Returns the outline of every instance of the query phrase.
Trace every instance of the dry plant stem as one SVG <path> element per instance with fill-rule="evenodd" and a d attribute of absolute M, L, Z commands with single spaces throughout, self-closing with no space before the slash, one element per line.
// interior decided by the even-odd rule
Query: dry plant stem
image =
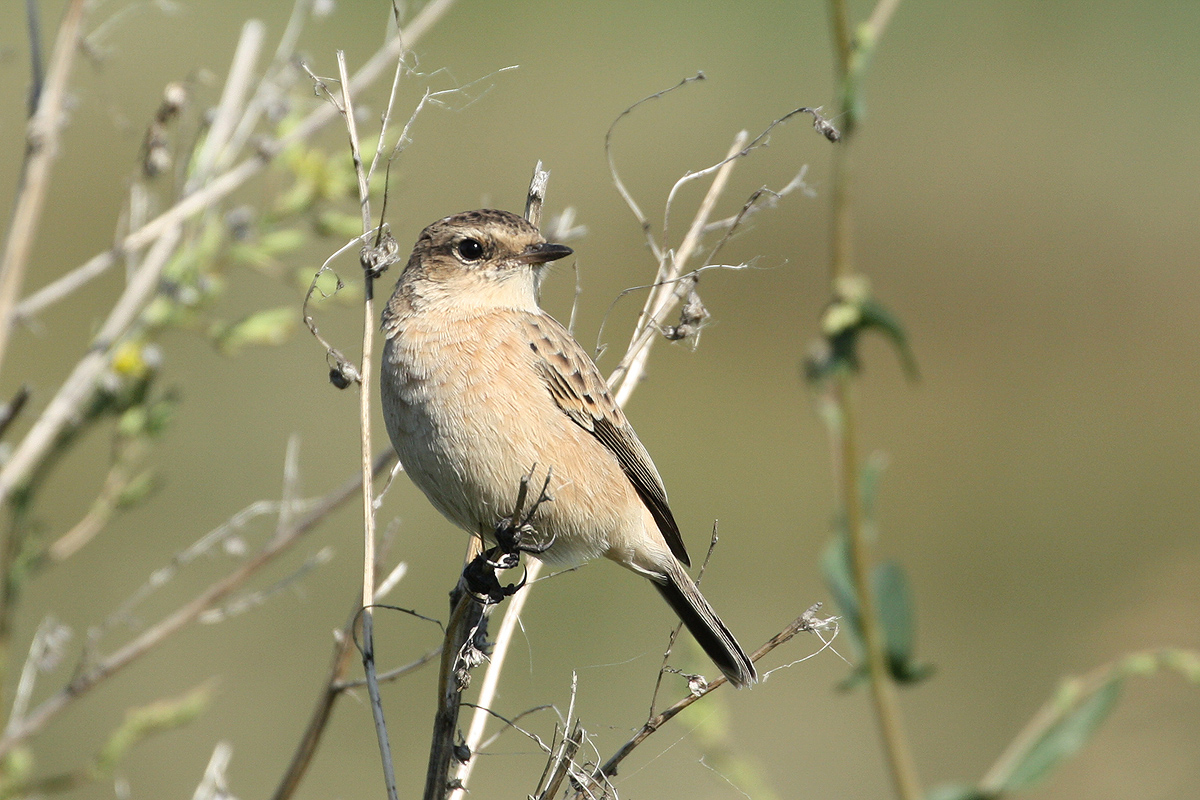
<path fill-rule="evenodd" d="M 482 684 L 465 740 L 472 757 L 459 764 L 452 777 L 456 787 L 449 794 L 450 800 L 461 800 L 466 794 L 466 786 L 477 760 L 476 755 L 482 741 L 490 709 L 494 702 L 502 670 L 520 618 L 531 591 L 533 583 L 537 580 L 543 566 L 541 561 L 534 560 L 527 565 L 525 576 L 526 582 L 524 589 L 510 598 L 494 644 L 494 648 Z"/>
<path fill-rule="evenodd" d="M 286 135 L 274 143 L 262 146 L 258 152 L 208 183 L 126 237 L 111 250 L 97 255 L 79 267 L 18 303 L 10 321 L 28 319 L 77 290 L 106 271 L 128 254 L 139 250 L 157 238 L 165 229 L 188 219 L 231 193 L 261 171 L 275 156 L 289 145 L 309 138 L 335 118 L 339 111 L 328 104 L 321 103 Z M 455 0 L 431 0 L 404 29 L 401 37 L 391 40 L 371 57 L 350 80 L 351 94 L 358 93 L 417 41 L 446 13 Z M 0 492 L 0 505 L 7 498 Z"/>
<path fill-rule="evenodd" d="M 725 677 L 721 676 L 700 689 L 683 698 L 646 722 L 636 734 L 616 751 L 617 752 L 593 773 L 593 780 L 600 782 L 616 775 L 619 764 L 647 738 L 658 730 L 667 722 L 689 706 L 727 682 Z M 815 617 L 819 604 L 809 609 L 785 628 L 761 646 L 750 656 L 752 661 L 756 662 L 777 647 L 789 641 L 801 632 L 813 630 L 823 622 Z"/>
<path fill-rule="evenodd" d="M 622 111 L 612 123 L 606 133 L 604 146 L 610 174 L 614 186 L 633 214 L 643 231 L 652 254 L 661 265 L 665 255 L 653 236 L 649 219 L 642 210 L 624 184 L 617 171 L 612 151 L 612 137 L 618 123 L 644 103 L 660 98 L 688 84 L 705 79 L 705 75 L 701 72 L 694 76 L 684 79 L 674 86 L 641 99 Z"/>
<path fill-rule="evenodd" d="M 69 531 L 58 538 L 48 549 L 47 554 L 52 561 L 61 561 L 75 554 L 98 534 L 112 517 L 116 510 L 120 496 L 134 477 L 126 460 L 122 459 L 112 466 L 97 497 L 88 511 Z"/>
<path fill-rule="evenodd" d="M 336 642 L 328 678 L 300 742 L 273 795 L 271 800 L 288 800 L 295 792 L 306 773 L 330 719 L 334 705 L 342 690 L 336 685 L 344 679 L 349 667 L 353 650 L 352 628 L 359 611 L 361 598 L 356 598 L 353 611 L 348 622 L 342 629 L 342 635 Z"/>
<path fill-rule="evenodd" d="M 0 486 L 6 489 L 5 496 L 15 487 L 10 474 L 27 475 L 80 407 L 91 395 L 97 380 L 110 361 L 112 350 L 133 323 L 142 305 L 155 289 L 162 270 L 179 240 L 180 230 L 176 227 L 165 232 L 149 253 L 95 338 L 91 346 L 30 430 L 0 473 Z M 9 625 L 12 612 L 11 584 L 8 578 L 12 566 L 11 559 L 19 550 L 21 543 L 5 539 L 0 545 L 0 579 L 5 587 L 0 592 L 0 670 L 6 665 Z M 15 532 L 10 530 L 6 536 L 14 536 Z"/>
<path fill-rule="evenodd" d="M 190 193 L 204 184 L 233 133 L 237 124 L 246 94 L 252 81 L 252 74 L 265 37 L 265 26 L 261 21 L 252 19 L 244 23 L 215 116 L 200 151 L 197 155 L 194 169 L 185 189 L 185 193 Z"/>
<path fill-rule="evenodd" d="M 423 800 L 443 800 L 449 790 L 450 763 L 454 755 L 454 738 L 457 728 L 462 692 L 457 675 L 460 655 L 474 636 L 484 618 L 484 607 L 473 598 L 461 578 L 457 590 L 457 599 L 452 612 L 443 646 L 438 688 L 438 707 L 436 713 Z M 477 537 L 471 537 L 471 543 L 478 542 Z M 474 548 L 468 547 L 469 556 Z"/>
<path fill-rule="evenodd" d="M 323 498 L 306 514 L 296 519 L 286 536 L 276 536 L 255 556 L 229 575 L 215 582 L 189 602 L 111 655 L 90 667 L 81 669 L 71 682 L 35 707 L 32 712 L 11 727 L 0 740 L 0 759 L 27 738 L 43 729 L 46 724 L 71 703 L 103 681 L 151 650 L 167 638 L 192 622 L 202 613 L 238 589 L 265 566 L 297 542 L 330 514 L 359 491 L 362 478 L 356 476 Z M 375 461 L 374 473 L 379 474 L 389 468 L 394 458 L 394 453 L 386 452 Z"/>
<path fill-rule="evenodd" d="M 879 0 L 865 25 L 864 33 L 871 38 L 876 40 L 883 34 L 901 0 Z"/>
<path fill-rule="evenodd" d="M 362 484 L 364 543 L 362 597 L 362 658 L 381 757 L 388 800 L 398 800 L 389 740 L 376 675 L 373 642 L 373 611 L 376 574 L 374 507 L 371 455 L 371 417 L 373 341 L 376 322 L 374 309 L 373 276 L 364 259 L 364 316 L 362 354 L 359 370 L 360 451 L 362 458 Z M 372 229 L 368 184 L 363 165 L 344 52 L 339 50 L 337 56 L 342 94 L 342 110 L 347 128 L 358 184 L 364 239 Z"/>
<path fill-rule="evenodd" d="M 67 83 L 77 50 L 86 3 L 82 0 L 72 0 L 60 25 L 46 83 L 38 98 L 37 107 L 28 125 L 26 155 L 0 269 L 0 366 L 6 354 L 15 302 L 19 294 L 45 204 L 52 165 L 57 157 Z"/>
<path fill-rule="evenodd" d="M 273 148 L 266 148 L 183 199 L 170 209 L 127 236 L 112 250 L 98 255 L 76 270 L 40 291 L 16 307 L 16 317 L 32 314 L 74 291 L 124 257 L 158 240 L 185 220 L 223 198 L 260 171 L 282 149 L 293 142 L 305 140 L 335 117 L 337 109 L 322 103 Z M 25 481 L 50 448 L 57 434 L 88 397 L 95 378 L 105 362 L 97 361 L 94 349 L 83 360 L 62 388 L 49 408 L 19 444 L 0 472 L 0 507 L 7 502 L 15 488 Z M 376 78 L 391 58 L 397 58 L 435 23 L 452 4 L 453 0 L 431 0 L 401 35 L 377 52 L 356 74 L 349 83 L 352 94 Z M 143 263 L 110 316 L 110 322 L 121 310 L 121 319 L 125 319 L 131 311 L 135 314 L 149 297 L 149 292 L 157 283 L 157 275 L 148 273 Z M 0 325 L 9 326 L 12 320 L 0 315 Z M 137 276 L 143 276 L 147 280 L 139 285 Z M 0 552 L 7 546 L 0 540 Z M 97 337 L 98 345 L 105 337 Z M 140 291 L 133 292 L 136 283 Z"/>
<path fill-rule="evenodd" d="M 42 621 L 33 638 L 18 682 L 5 732 L 11 732 L 26 713 L 31 699 L 39 670 L 38 663 L 45 654 L 47 640 L 56 623 L 51 616 L 46 616 Z"/>
<path fill-rule="evenodd" d="M 675 282 L 698 245 L 700 236 L 737 160 L 732 158 L 745 148 L 749 135 L 744 131 L 739 133 L 729 151 L 725 161 L 718 170 L 678 251 L 661 265 L 656 280 L 657 286 L 648 299 L 626 353 L 608 379 L 609 387 L 619 386 L 614 397 L 619 405 L 624 406 L 643 375 L 658 322 L 679 302 Z"/>
<path fill-rule="evenodd" d="M 353 629 L 360 609 L 361 597 L 356 596 L 353 611 L 336 641 L 330 671 L 301 740 L 273 795 L 271 800 L 288 800 L 295 792 L 306 774 L 330 720 L 336 700 L 346 691 L 366 685 L 366 680 L 350 680 L 345 677 L 349 668 L 353 646 Z M 440 645 L 410 663 L 378 675 L 378 682 L 390 681 L 411 673 L 438 657 L 441 651 Z"/>

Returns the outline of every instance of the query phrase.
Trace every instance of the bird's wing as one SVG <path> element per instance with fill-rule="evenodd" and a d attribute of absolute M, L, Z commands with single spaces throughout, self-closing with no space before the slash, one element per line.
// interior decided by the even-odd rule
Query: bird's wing
<path fill-rule="evenodd" d="M 547 314 L 528 317 L 525 326 L 531 348 L 536 355 L 548 389 L 558 406 L 571 420 L 590 433 L 615 455 L 623 471 L 650 512 L 672 553 L 683 563 L 690 566 L 690 561 L 677 524 L 670 510 L 662 480 L 647 451 L 608 390 L 606 383 L 592 360 L 568 331 Z"/>

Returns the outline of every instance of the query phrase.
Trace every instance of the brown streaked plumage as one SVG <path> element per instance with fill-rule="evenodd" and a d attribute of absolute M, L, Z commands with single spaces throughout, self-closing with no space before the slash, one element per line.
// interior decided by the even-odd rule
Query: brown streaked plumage
<path fill-rule="evenodd" d="M 539 506 L 532 522 L 539 534 L 554 541 L 540 559 L 571 563 L 604 556 L 650 579 L 732 684 L 743 687 L 758 679 L 752 663 L 683 568 L 690 562 L 658 471 L 593 362 L 569 332 L 538 307 L 538 289 L 546 263 L 571 254 L 569 247 L 547 243 L 534 226 L 516 215 L 496 210 L 479 210 L 444 218 L 423 230 L 382 318 L 386 341 L 381 381 L 385 419 L 391 439 L 410 478 L 448 519 L 475 535 L 491 536 L 499 520 L 512 514 L 521 479 L 532 471 L 535 486 L 549 473 L 552 501 Z"/>

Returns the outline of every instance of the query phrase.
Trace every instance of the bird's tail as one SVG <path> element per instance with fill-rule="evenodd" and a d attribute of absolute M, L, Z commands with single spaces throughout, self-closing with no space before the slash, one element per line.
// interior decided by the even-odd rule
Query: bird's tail
<path fill-rule="evenodd" d="M 697 586 L 678 561 L 673 559 L 664 580 L 653 580 L 654 585 L 679 617 L 709 657 L 735 687 L 741 688 L 757 682 L 758 676 L 753 663 L 701 593 Z"/>

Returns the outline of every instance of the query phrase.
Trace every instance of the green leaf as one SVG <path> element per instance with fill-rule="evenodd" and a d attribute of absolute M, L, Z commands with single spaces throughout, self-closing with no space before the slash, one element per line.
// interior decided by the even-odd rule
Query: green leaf
<path fill-rule="evenodd" d="M 328 210 L 319 214 L 317 221 L 317 230 L 319 234 L 344 239 L 352 239 L 362 234 L 362 215 L 354 215 L 334 210 Z"/>
<path fill-rule="evenodd" d="M 308 238 L 303 230 L 294 229 L 280 229 L 263 234 L 258 241 L 258 248 L 269 256 L 275 256 L 293 252 L 304 246 Z"/>
<path fill-rule="evenodd" d="M 872 579 L 875 600 L 884 637 L 884 645 L 890 672 L 896 681 L 902 683 L 915 683 L 928 677 L 933 671 L 932 666 L 918 664 L 913 661 L 915 645 L 915 627 L 912 597 L 907 578 L 901 566 L 893 561 L 884 561 L 875 568 Z"/>
<path fill-rule="evenodd" d="M 989 796 L 975 786 L 963 784 L 946 784 L 934 788 L 926 793 L 926 800 L 989 800 Z"/>
<path fill-rule="evenodd" d="M 1188 680 L 1194 683 L 1200 683 L 1200 654 L 1194 651 L 1172 648 L 1168 648 L 1161 655 L 1163 665 L 1178 672 Z"/>
<path fill-rule="evenodd" d="M 212 334 L 218 348 L 225 354 L 235 354 L 247 345 L 281 345 L 294 331 L 299 321 L 299 315 L 294 307 L 281 307 L 258 312 L 230 325 L 214 327 Z"/>
<path fill-rule="evenodd" d="M 827 586 L 846 623 L 846 628 L 859 652 L 863 651 L 860 612 L 856 594 L 847 538 L 844 534 L 838 534 L 830 541 L 821 558 L 821 570 Z"/>
<path fill-rule="evenodd" d="M 1123 676 L 1114 671 L 1113 676 L 1074 709 L 1065 715 L 1047 730 L 1026 752 L 1001 785 L 1001 792 L 1012 792 L 1030 789 L 1042 781 L 1065 759 L 1074 754 L 1083 747 L 1110 713 L 1119 697 L 1123 684 Z"/>
<path fill-rule="evenodd" d="M 162 486 L 162 480 L 155 470 L 149 469 L 144 471 L 130 481 L 118 495 L 115 502 L 115 507 L 122 510 L 128 509 L 145 500 Z"/>
<path fill-rule="evenodd" d="M 880 330 L 896 349 L 902 365 L 910 380 L 918 380 L 919 370 L 905 331 L 898 318 L 885 307 L 872 298 L 868 297 L 861 301 L 860 307 L 861 319 L 861 327 L 865 329 L 874 328 Z"/>
<path fill-rule="evenodd" d="M 213 683 L 209 681 L 193 689 L 181 697 L 161 700 L 127 711 L 124 721 L 112 734 L 101 751 L 97 754 L 93 766 L 94 773 L 105 777 L 110 776 L 117 765 L 132 747 L 154 734 L 183 726 L 196 718 L 207 708 L 212 693 Z"/>

